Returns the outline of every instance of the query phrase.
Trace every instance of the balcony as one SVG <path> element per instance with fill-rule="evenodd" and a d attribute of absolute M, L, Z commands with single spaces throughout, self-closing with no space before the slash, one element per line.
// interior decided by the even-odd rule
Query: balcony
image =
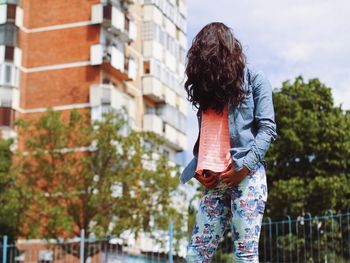
<path fill-rule="evenodd" d="M 179 3 L 179 7 L 178 9 L 181 14 L 185 17 L 187 17 L 187 10 L 186 5 L 184 1 L 180 0 Z"/>
<path fill-rule="evenodd" d="M 180 10 L 179 10 L 167 1 L 151 0 L 144 0 L 144 6 L 147 8 L 144 8 L 144 16 L 145 20 L 152 20 L 157 21 L 155 20 L 160 18 L 159 17 L 158 11 L 156 11 L 149 5 L 155 5 L 161 12 L 162 13 L 179 28 L 180 28 L 182 32 L 186 33 L 187 28 L 186 26 L 186 22 L 185 18 L 182 13 L 186 13 L 185 7 L 184 3 L 180 3 L 184 6 L 179 6 Z"/>
<path fill-rule="evenodd" d="M 18 110 L 19 106 L 19 91 L 17 88 L 2 86 L 0 86 L 0 107 L 8 107 Z"/>
<path fill-rule="evenodd" d="M 157 134 L 162 136 L 165 140 L 168 146 L 169 146 L 176 151 L 182 151 L 187 148 L 186 147 L 187 142 L 186 139 L 186 135 L 163 121 L 161 117 L 153 113 L 147 113 L 143 115 L 143 130 L 146 131 L 151 131 L 156 133 Z"/>
<path fill-rule="evenodd" d="M 91 108 L 91 120 L 94 121 L 103 121 L 104 119 L 104 114 L 113 113 L 117 114 L 122 112 L 118 109 L 114 108 L 108 103 L 104 104 L 102 104 Z M 131 131 L 131 130 L 135 128 L 135 122 L 134 118 L 129 115 L 123 115 L 123 119 L 126 121 L 126 125 L 125 125 L 120 129 L 119 133 L 122 135 L 127 136 Z"/>
<path fill-rule="evenodd" d="M 170 146 L 177 151 L 183 151 L 185 148 L 186 150 L 186 135 L 180 132 L 170 125 L 169 124 L 165 124 L 165 129 L 164 136 Z"/>
<path fill-rule="evenodd" d="M 144 57 L 151 57 L 156 59 L 160 61 L 163 61 L 164 54 L 163 49 L 164 49 L 162 45 L 158 42 L 154 40 L 144 40 L 143 43 L 143 53 Z"/>
<path fill-rule="evenodd" d="M 170 88 L 173 91 L 181 96 L 184 94 L 180 93 L 184 90 L 182 86 L 180 86 L 180 80 L 176 74 L 175 74 L 170 70 L 160 61 L 156 59 L 152 58 L 146 58 L 143 62 L 143 77 L 147 77 L 151 76 L 154 77 L 163 84 L 163 86 Z"/>
<path fill-rule="evenodd" d="M 128 74 L 129 78 L 128 80 L 135 80 L 137 76 L 137 73 L 138 65 L 135 59 L 131 57 L 127 57 L 125 61 L 125 68 Z"/>
<path fill-rule="evenodd" d="M 131 97 L 119 90 L 115 86 L 108 84 L 99 84 L 90 86 L 90 94 L 91 116 L 91 120 L 103 120 L 103 114 L 109 112 L 120 112 L 123 107 L 127 110 L 127 116 L 125 116 L 128 123 L 126 130 L 127 129 L 135 128 L 135 118 L 136 114 L 135 107 L 135 101 Z"/>
<path fill-rule="evenodd" d="M 120 7 L 124 9 L 125 10 L 126 10 L 130 7 L 129 6 L 135 3 L 135 0 L 110 0 L 111 3 Z"/>
<path fill-rule="evenodd" d="M 126 60 L 124 52 L 115 46 L 111 45 L 106 47 L 103 53 L 104 53 L 103 60 L 103 65 L 107 70 L 108 71 L 112 71 L 116 75 L 118 79 L 123 80 L 129 80 L 128 70 L 127 67 Z"/>
<path fill-rule="evenodd" d="M 0 24 L 11 23 L 15 23 L 16 15 L 16 4 L 9 3 L 5 3 L 7 2 L 6 0 L 4 4 L 3 1 L 0 1 Z"/>
<path fill-rule="evenodd" d="M 169 124 L 175 128 L 183 133 L 187 132 L 186 131 L 185 122 L 186 124 L 186 117 L 181 111 L 174 107 L 168 104 L 162 104 L 156 109 L 157 115 L 161 117 L 163 121 Z"/>
<path fill-rule="evenodd" d="M 142 79 L 142 85 L 143 95 L 153 101 L 158 102 L 164 102 L 165 100 L 165 95 L 163 91 L 163 86 L 161 82 L 156 78 L 154 76 L 148 75 L 150 76 L 143 76 Z"/>
<path fill-rule="evenodd" d="M 95 44 L 90 47 L 90 65 L 102 65 L 108 69 L 113 70 L 119 79 L 124 80 L 135 80 L 137 76 L 137 70 L 138 66 L 136 60 L 132 57 L 125 57 L 124 51 L 112 44 L 108 45 L 108 46 L 100 44 Z"/>
<path fill-rule="evenodd" d="M 175 58 L 169 51 L 165 51 L 165 63 L 168 68 L 175 73 L 176 69 L 177 62 Z"/>
<path fill-rule="evenodd" d="M 143 115 L 143 130 L 147 131 L 151 131 L 154 132 L 159 135 L 163 135 L 163 123 L 162 119 L 158 116 L 154 114 L 150 113 L 147 113 Z"/>
<path fill-rule="evenodd" d="M 136 27 L 135 22 L 125 15 L 125 10 L 119 5 L 115 5 L 111 3 L 107 3 L 107 5 L 103 6 L 103 24 L 106 29 L 106 31 L 110 33 L 125 43 L 129 43 L 135 40 L 137 35 L 137 31 Z"/>
<path fill-rule="evenodd" d="M 1 4 L 18 4 L 20 0 L 1 0 L 0 3 Z"/>

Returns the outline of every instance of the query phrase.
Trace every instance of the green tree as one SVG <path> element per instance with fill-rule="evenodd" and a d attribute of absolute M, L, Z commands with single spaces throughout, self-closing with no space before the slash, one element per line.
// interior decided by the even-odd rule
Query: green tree
<path fill-rule="evenodd" d="M 12 159 L 13 155 L 11 148 L 13 146 L 14 140 L 12 139 L 4 139 L 0 138 L 0 208 L 0 235 L 8 235 L 10 241 L 15 240 L 18 234 L 17 227 L 18 222 L 19 223 L 20 219 L 21 203 L 17 201 L 20 200 L 18 191 L 16 191 L 15 184 L 15 176 Z"/>
<path fill-rule="evenodd" d="M 287 81 L 283 82 L 280 90 L 274 93 L 274 100 L 278 137 L 267 153 L 269 196 L 267 204 L 267 215 L 275 219 L 281 218 L 286 214 L 297 216 L 304 212 L 310 212 L 315 215 L 320 214 L 329 209 L 344 210 L 348 207 L 349 194 L 350 135 L 350 111 L 345 111 L 339 106 L 335 106 L 330 88 L 321 83 L 317 78 L 305 82 L 302 76 L 297 76 L 293 82 Z"/>
<path fill-rule="evenodd" d="M 122 131 L 126 126 L 125 113 L 112 113 L 104 114 L 102 121 L 90 122 L 90 117 L 73 110 L 65 120 L 60 112 L 50 109 L 38 120 L 33 122 L 19 121 L 20 133 L 24 138 L 26 149 L 24 153 L 18 152 L 19 160 L 18 165 L 22 171 L 18 177 L 23 186 L 31 190 L 25 201 L 31 205 L 25 214 L 26 222 L 24 229 L 28 230 L 25 234 L 30 237 L 56 238 L 65 235 L 70 237 L 80 235 L 80 230 L 84 229 L 87 237 L 92 233 L 100 237 L 110 234 L 118 236 L 125 230 L 130 230 L 137 235 L 141 231 L 151 232 L 156 229 L 161 230 L 167 229 L 169 219 L 175 220 L 175 229 L 179 229 L 181 225 L 179 212 L 173 208 L 171 200 L 173 196 L 177 191 L 179 169 L 178 165 L 172 165 L 160 152 L 160 147 L 164 141 L 152 132 L 130 131 L 128 135 L 122 135 Z"/>

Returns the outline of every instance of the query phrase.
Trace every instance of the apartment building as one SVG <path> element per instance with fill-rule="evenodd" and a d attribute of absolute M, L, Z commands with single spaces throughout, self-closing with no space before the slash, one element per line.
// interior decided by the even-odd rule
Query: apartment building
<path fill-rule="evenodd" d="M 164 137 L 166 141 L 163 151 L 172 161 L 176 161 L 176 154 L 186 149 L 186 135 L 185 122 L 187 111 L 187 106 L 183 88 L 185 64 L 185 55 L 187 47 L 186 32 L 186 0 L 73 0 L 69 1 L 55 0 L 0 0 L 0 132 L 4 138 L 17 137 L 13 122 L 18 117 L 31 119 L 37 118 L 50 106 L 66 115 L 72 108 L 90 112 L 91 119 L 100 119 L 104 112 L 126 107 L 128 114 L 128 125 L 131 129 L 152 131 Z M 174 201 L 180 208 L 184 203 L 178 199 Z"/>
<path fill-rule="evenodd" d="M 187 110 L 183 87 L 186 44 L 186 6 L 184 0 L 80 0 L 68 1 L 50 0 L 1 0 L 0 5 L 0 124 L 3 137 L 15 137 L 16 133 L 12 125 L 16 117 L 36 118 L 50 106 L 65 113 L 74 108 L 91 111 L 91 119 L 101 118 L 103 112 L 123 107 L 127 107 L 129 126 L 134 129 L 153 131 L 163 136 L 167 143 L 163 152 L 175 161 L 177 152 L 183 151 L 186 147 L 185 121 Z"/>
<path fill-rule="evenodd" d="M 16 1 L 0 1 L 0 119 L 1 135 L 6 138 L 11 137 L 15 137 L 15 133 L 13 129 L 16 111 L 19 109 L 19 70 L 18 66 L 20 54 L 20 50 L 17 46 L 18 40 L 17 34 L 19 29 L 16 25 Z"/>

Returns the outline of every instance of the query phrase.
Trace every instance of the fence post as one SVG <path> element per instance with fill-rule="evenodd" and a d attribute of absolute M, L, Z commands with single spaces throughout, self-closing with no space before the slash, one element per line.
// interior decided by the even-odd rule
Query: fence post
<path fill-rule="evenodd" d="M 171 220 L 169 223 L 169 263 L 173 263 L 173 256 L 172 252 L 173 248 L 172 240 L 173 236 L 173 223 Z"/>
<path fill-rule="evenodd" d="M 8 238 L 7 235 L 4 235 L 3 238 L 3 258 L 2 262 L 6 263 L 5 262 L 7 261 L 7 242 Z"/>
<path fill-rule="evenodd" d="M 317 244 L 318 250 L 317 248 L 318 254 L 318 261 L 319 263 L 321 259 L 320 250 L 320 229 L 321 225 L 319 225 L 319 220 L 317 216 L 313 217 L 315 218 L 317 227 Z"/>
<path fill-rule="evenodd" d="M 81 230 L 80 241 L 80 263 L 84 263 L 84 253 L 85 237 L 85 233 L 84 229 Z"/>
<path fill-rule="evenodd" d="M 310 251 L 311 259 L 313 259 L 313 244 L 312 233 L 313 235 L 312 226 L 312 216 L 310 212 L 307 212 L 306 215 L 307 216 L 309 217 L 309 224 L 310 230 L 309 228 L 310 240 Z"/>
<path fill-rule="evenodd" d="M 270 246 L 270 259 L 272 262 L 273 257 L 272 250 L 273 252 L 272 247 L 272 222 L 270 217 L 265 218 L 267 219 L 269 223 L 268 222 L 269 226 L 269 230 Z"/>
<path fill-rule="evenodd" d="M 350 221 L 350 213 L 349 208 L 347 208 L 347 212 L 346 214 L 347 218 L 347 222 L 348 236 L 348 247 L 349 245 L 348 250 L 349 256 L 350 258 L 350 233 L 349 229 Z"/>
<path fill-rule="evenodd" d="M 291 263 L 293 258 L 292 253 L 293 246 L 292 241 L 292 226 L 291 217 L 288 215 L 286 215 L 288 222 L 289 239 L 290 243 L 290 261 Z"/>

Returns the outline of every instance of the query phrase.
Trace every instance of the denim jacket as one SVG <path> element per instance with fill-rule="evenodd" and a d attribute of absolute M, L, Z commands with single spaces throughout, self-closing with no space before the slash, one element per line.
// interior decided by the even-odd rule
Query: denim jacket
<path fill-rule="evenodd" d="M 242 85 L 247 92 L 247 94 L 243 101 L 239 104 L 236 109 L 228 102 L 228 116 L 230 140 L 230 152 L 233 162 L 234 168 L 237 172 L 245 165 L 251 173 L 255 171 L 260 163 L 267 167 L 264 158 L 270 145 L 277 137 L 274 109 L 272 95 L 272 87 L 270 82 L 262 70 L 257 70 L 253 67 L 247 65 L 244 69 L 244 80 Z M 197 117 L 199 130 L 197 140 L 193 148 L 193 158 L 185 167 L 180 176 L 181 183 L 184 184 L 188 181 L 193 178 L 196 173 L 199 146 L 201 123 L 201 109 L 197 110 Z"/>

